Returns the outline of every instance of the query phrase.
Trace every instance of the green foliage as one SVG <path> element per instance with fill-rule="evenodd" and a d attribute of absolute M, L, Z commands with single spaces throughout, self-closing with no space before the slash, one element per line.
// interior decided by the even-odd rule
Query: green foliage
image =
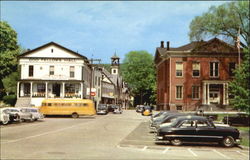
<path fill-rule="evenodd" d="M 3 102 L 12 106 L 14 106 L 16 102 L 17 98 L 16 99 L 16 95 L 8 95 L 3 97 Z"/>
<path fill-rule="evenodd" d="M 4 89 L 5 87 L 5 92 L 9 94 L 16 94 L 17 87 L 17 83 L 19 76 L 19 72 L 12 72 L 11 74 L 6 77 L 1 81 L 3 81 Z"/>
<path fill-rule="evenodd" d="M 0 43 L 0 99 L 5 95 L 4 90 L 5 92 L 6 88 L 4 89 L 3 81 L 2 80 L 6 77 L 13 72 L 16 72 L 17 70 L 18 63 L 17 58 L 18 55 L 21 51 L 20 47 L 18 46 L 17 39 L 17 34 L 11 27 L 8 23 L 4 21 L 0 21 L 0 36 L 1 34 Z"/>
<path fill-rule="evenodd" d="M 1 34 L 0 43 L 0 51 L 2 55 L 2 52 L 8 51 L 12 51 L 17 49 L 18 48 L 17 39 L 17 34 L 6 21 L 0 21 L 0 36 Z"/>
<path fill-rule="evenodd" d="M 250 71 L 249 73 L 250 65 L 249 63 L 250 61 L 249 51 L 246 51 L 244 55 L 244 59 L 240 66 L 235 70 L 235 77 L 233 81 L 229 83 L 229 92 L 235 97 L 229 102 L 237 109 L 241 109 L 239 110 L 245 111 L 249 114 L 250 101 L 249 96 L 250 98 Z"/>
<path fill-rule="evenodd" d="M 192 21 L 190 25 L 190 29 L 189 36 L 191 41 L 194 40 L 200 40 L 210 36 L 216 36 L 221 35 L 227 38 L 231 41 L 235 41 L 236 39 L 239 28 L 239 26 L 241 31 L 240 34 L 242 39 L 243 37 L 243 42 L 241 39 L 241 46 L 245 48 L 249 48 L 249 39 L 250 35 L 249 24 L 249 1 L 238 1 L 236 2 L 228 2 L 221 5 L 217 7 L 213 6 L 210 8 L 208 12 L 204 13 L 200 16 L 196 16 Z"/>
<path fill-rule="evenodd" d="M 123 62 L 122 71 L 122 75 L 124 79 L 128 84 L 131 89 L 133 94 L 136 96 L 145 96 L 143 95 L 149 94 L 155 96 L 155 90 L 156 86 L 155 81 L 155 70 L 153 60 L 153 56 L 146 51 L 131 51 L 125 55 L 125 58 Z M 154 97 L 151 97 L 151 99 L 144 100 L 144 102 L 148 103 L 152 103 L 155 99 Z"/>

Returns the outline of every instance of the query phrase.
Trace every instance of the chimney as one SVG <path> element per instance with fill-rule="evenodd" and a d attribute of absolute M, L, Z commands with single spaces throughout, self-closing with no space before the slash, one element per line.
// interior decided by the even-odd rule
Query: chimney
<path fill-rule="evenodd" d="M 167 50 L 171 49 L 170 48 L 170 43 L 171 42 L 167 41 Z"/>
<path fill-rule="evenodd" d="M 159 47 L 164 48 L 164 41 L 161 41 L 161 46 Z"/>

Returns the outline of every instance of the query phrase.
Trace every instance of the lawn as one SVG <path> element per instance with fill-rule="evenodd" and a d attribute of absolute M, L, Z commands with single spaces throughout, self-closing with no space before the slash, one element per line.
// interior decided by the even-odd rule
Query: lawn
<path fill-rule="evenodd" d="M 240 142 L 241 145 L 249 147 L 249 127 L 234 127 L 243 132 L 242 136 L 241 134 L 242 140 L 241 144 Z"/>

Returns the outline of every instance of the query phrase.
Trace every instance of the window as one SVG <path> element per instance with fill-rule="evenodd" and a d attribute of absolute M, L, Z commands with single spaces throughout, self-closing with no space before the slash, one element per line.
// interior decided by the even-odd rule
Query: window
<path fill-rule="evenodd" d="M 209 127 L 210 126 L 207 122 L 203 121 L 197 121 L 196 124 L 198 128 L 205 127 Z"/>
<path fill-rule="evenodd" d="M 182 99 L 182 95 L 183 91 L 181 90 L 183 90 L 183 86 L 176 86 L 176 99 Z"/>
<path fill-rule="evenodd" d="M 70 66 L 70 78 L 74 78 L 74 69 L 75 71 L 74 67 L 75 66 Z"/>
<path fill-rule="evenodd" d="M 199 98 L 199 93 L 200 87 L 198 86 L 192 86 L 192 98 L 195 99 L 199 99 L 200 97 Z"/>
<path fill-rule="evenodd" d="M 49 73 L 49 75 L 54 75 L 54 66 L 50 66 Z"/>
<path fill-rule="evenodd" d="M 38 84 L 37 85 L 37 92 L 45 92 L 45 84 L 40 84 L 42 83 Z"/>
<path fill-rule="evenodd" d="M 219 62 L 210 62 L 210 77 L 218 77 L 219 75 Z"/>
<path fill-rule="evenodd" d="M 34 67 L 35 66 L 31 65 L 29 67 L 29 77 L 33 77 Z"/>
<path fill-rule="evenodd" d="M 180 126 L 180 128 L 191 128 L 189 127 L 194 128 L 195 126 L 195 121 L 191 120 L 185 120 Z"/>
<path fill-rule="evenodd" d="M 98 85 L 99 87 L 101 85 L 100 80 L 101 82 L 101 78 L 99 77 L 98 77 Z"/>
<path fill-rule="evenodd" d="M 177 105 L 176 108 L 178 110 L 182 110 L 182 106 L 181 105 Z"/>
<path fill-rule="evenodd" d="M 97 76 L 95 76 L 95 87 L 97 84 Z"/>
<path fill-rule="evenodd" d="M 234 62 L 230 62 L 229 65 L 229 76 L 234 76 L 234 71 L 236 67 L 236 63 Z"/>
<path fill-rule="evenodd" d="M 114 75 L 116 72 L 115 68 L 113 71 Z"/>
<path fill-rule="evenodd" d="M 193 70 L 193 77 L 199 77 L 200 75 L 200 63 L 198 62 L 193 62 L 192 66 Z"/>
<path fill-rule="evenodd" d="M 178 77 L 182 77 L 183 73 L 182 75 L 183 69 L 183 63 L 181 62 L 176 62 L 176 76 Z"/>
<path fill-rule="evenodd" d="M 65 84 L 65 93 L 75 93 L 76 92 L 76 88 L 75 84 Z"/>

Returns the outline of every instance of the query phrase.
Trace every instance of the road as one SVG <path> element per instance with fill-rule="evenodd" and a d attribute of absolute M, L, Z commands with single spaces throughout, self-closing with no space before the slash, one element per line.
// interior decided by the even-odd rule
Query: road
<path fill-rule="evenodd" d="M 129 159 L 133 160 L 146 159 L 150 160 L 159 159 L 232 159 L 244 159 L 242 160 L 249 159 L 249 150 L 242 150 L 236 147 L 228 149 L 214 146 L 188 146 L 176 147 L 168 145 L 155 145 L 153 142 L 153 136 L 147 131 L 146 127 L 149 117 L 144 117 L 134 111 L 124 111 L 122 115 L 118 114 L 98 115 L 94 118 L 86 117 L 87 118 L 82 117 L 77 119 L 67 118 L 46 118 L 42 121 L 34 122 L 29 122 L 18 124 L 12 124 L 0 127 L 1 135 L 1 159 L 78 159 L 91 160 L 98 159 L 103 160 L 122 159 Z"/>

